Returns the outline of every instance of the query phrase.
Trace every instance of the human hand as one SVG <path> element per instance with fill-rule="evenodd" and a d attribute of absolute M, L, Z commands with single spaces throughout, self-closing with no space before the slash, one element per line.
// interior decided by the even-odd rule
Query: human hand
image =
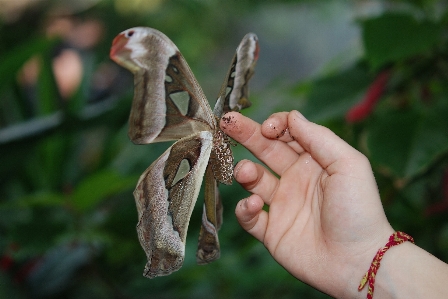
<path fill-rule="evenodd" d="M 254 155 L 266 164 L 279 178 L 264 167 L 244 159 L 236 165 L 234 173 L 235 179 L 253 195 L 238 202 L 236 210 L 237 219 L 243 228 L 264 244 L 274 258 L 288 271 L 297 278 L 334 297 L 343 298 L 365 297 L 365 292 L 358 292 L 357 287 L 377 250 L 383 246 L 394 231 L 386 219 L 370 164 L 366 157 L 345 142 L 328 129 L 308 121 L 298 111 L 275 113 L 261 125 L 238 113 L 228 113 L 221 119 L 221 127 L 224 132 L 251 151 Z M 269 211 L 262 210 L 264 204 L 269 205 Z"/>

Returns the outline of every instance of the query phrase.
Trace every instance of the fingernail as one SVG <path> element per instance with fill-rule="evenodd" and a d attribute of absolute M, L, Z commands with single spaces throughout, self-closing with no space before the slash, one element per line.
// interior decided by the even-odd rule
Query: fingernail
<path fill-rule="evenodd" d="M 248 207 L 248 198 L 246 198 L 242 200 L 242 205 L 241 205 L 243 209 L 247 209 Z"/>
<path fill-rule="evenodd" d="M 234 166 L 234 168 L 233 175 L 236 180 L 238 173 L 243 165 L 248 161 L 245 159 L 240 161 Z"/>
<path fill-rule="evenodd" d="M 297 117 L 303 120 L 307 121 L 307 120 L 301 113 L 296 110 L 295 110 L 291 111 L 291 112 L 295 118 L 296 117 Z"/>
<path fill-rule="evenodd" d="M 237 206 L 236 210 L 240 209 L 241 210 L 246 210 L 247 208 L 247 200 L 248 202 L 247 198 L 243 198 L 245 199 L 241 199 L 237 204 Z"/>

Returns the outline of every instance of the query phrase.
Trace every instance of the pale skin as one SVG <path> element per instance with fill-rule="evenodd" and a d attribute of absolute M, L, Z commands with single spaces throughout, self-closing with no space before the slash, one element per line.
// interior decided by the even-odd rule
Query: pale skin
<path fill-rule="evenodd" d="M 253 195 L 238 202 L 235 212 L 240 225 L 248 232 L 263 243 L 277 262 L 298 279 L 336 298 L 366 298 L 367 287 L 358 292 L 358 286 L 378 250 L 386 244 L 390 235 L 394 232 L 385 215 L 370 164 L 366 157 L 326 128 L 308 121 L 297 111 L 275 113 L 261 125 L 233 111 L 225 115 L 221 121 L 222 130 L 250 151 L 271 169 L 244 159 L 234 169 L 234 178 Z M 448 265 L 410 242 L 406 242 L 388 249 L 381 262 L 376 278 L 374 298 L 448 298 Z M 269 205 L 269 213 L 262 209 L 264 205 Z"/>

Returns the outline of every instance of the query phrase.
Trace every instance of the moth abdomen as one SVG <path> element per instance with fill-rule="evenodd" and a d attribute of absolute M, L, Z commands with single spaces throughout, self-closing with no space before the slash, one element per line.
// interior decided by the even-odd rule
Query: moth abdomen
<path fill-rule="evenodd" d="M 233 180 L 233 155 L 230 144 L 229 139 L 225 133 L 218 129 L 214 135 L 213 142 L 213 146 L 210 158 L 210 161 L 215 179 L 220 182 L 227 185 L 231 185 Z"/>

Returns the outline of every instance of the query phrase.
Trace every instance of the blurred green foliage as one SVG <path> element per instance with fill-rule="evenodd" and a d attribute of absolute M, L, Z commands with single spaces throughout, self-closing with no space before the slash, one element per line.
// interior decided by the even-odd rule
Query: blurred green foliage
<path fill-rule="evenodd" d="M 224 225 L 220 232 L 222 250 L 221 259 L 207 266 L 196 266 L 195 257 L 201 210 L 198 206 L 193 213 L 187 243 L 186 260 L 181 270 L 166 277 L 149 280 L 141 276 L 146 259 L 134 232 L 137 216 L 132 192 L 139 176 L 149 164 L 165 150 L 168 144 L 134 146 L 127 138 L 127 122 L 132 96 L 132 80 L 129 73 L 115 66 L 108 58 L 109 47 L 114 36 L 123 30 L 135 26 L 156 27 L 174 40 L 200 79 L 206 77 L 207 64 L 221 48 L 235 47 L 242 36 L 235 36 L 254 12 L 273 5 L 275 1 L 190 1 L 172 0 L 134 1 L 117 0 L 113 1 L 80 1 L 78 6 L 69 1 L 44 1 L 3 18 L 0 28 L 0 237 L 0 298 L 280 298 L 324 298 L 328 297 L 293 278 L 273 260 L 263 247 L 239 227 L 233 214 L 236 202 L 247 195 L 239 185 L 221 187 L 224 204 Z M 253 107 L 243 113 L 255 118 L 282 110 L 299 109 L 307 118 L 327 126 L 368 156 L 372 163 L 387 215 L 394 228 L 413 235 L 418 245 L 444 260 L 448 260 L 448 95 L 448 50 L 447 37 L 448 15 L 443 4 L 436 1 L 384 1 L 386 8 L 381 13 L 357 20 L 365 53 L 354 63 L 287 86 L 276 81 L 253 95 Z M 77 89 L 67 95 L 60 91 L 54 69 L 55 60 L 66 49 L 79 53 L 82 65 L 82 77 Z M 102 23 L 101 39 L 92 47 L 78 46 L 70 37 L 73 27 L 92 19 Z M 70 20 L 72 28 L 49 38 L 47 27 L 56 20 Z M 23 68 L 33 58 L 39 62 L 34 81 L 24 80 Z M 273 94 L 282 99 L 276 110 L 262 111 L 269 99 L 262 94 Z M 365 115 L 351 122 L 347 115 L 355 105 L 364 105 Z M 375 78 L 386 72 L 389 78 L 378 91 Z M 236 158 L 251 157 L 240 146 L 235 149 Z M 298 5 L 300 1 L 284 0 L 274 5 Z M 365 100 L 377 87 L 375 100 Z M 285 31 L 295 29 L 285 25 Z"/>

